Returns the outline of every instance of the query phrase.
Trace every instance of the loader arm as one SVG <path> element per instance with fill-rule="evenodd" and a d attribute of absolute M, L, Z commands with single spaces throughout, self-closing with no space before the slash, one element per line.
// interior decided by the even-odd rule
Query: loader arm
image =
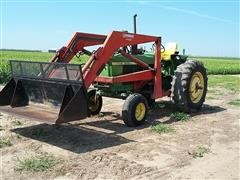
<path fill-rule="evenodd" d="M 80 51 L 84 52 L 88 52 L 83 48 L 85 47 L 97 45 L 101 44 L 105 41 L 106 37 L 107 36 L 103 35 L 84 33 L 76 32 L 73 36 L 69 43 L 68 42 L 67 46 L 63 46 L 55 55 L 51 60 L 51 62 L 59 62 L 66 63 L 70 62 L 75 55 Z M 89 52 L 88 55 L 90 55 Z"/>
<path fill-rule="evenodd" d="M 62 47 L 51 60 L 53 62 L 60 62 L 69 63 L 75 55 L 79 52 L 86 52 L 85 47 L 97 45 L 103 45 L 98 48 L 95 52 L 91 54 L 89 59 L 84 66 L 82 70 L 84 82 L 86 89 L 91 85 L 114 54 L 119 48 L 143 43 L 154 42 L 157 44 L 156 53 L 155 59 L 157 59 L 154 69 L 155 73 L 150 72 L 152 71 L 150 70 L 147 71 L 148 74 L 142 74 L 141 76 L 147 75 L 149 79 L 154 79 L 155 74 L 160 74 L 159 56 L 160 52 L 157 53 L 159 50 L 161 38 L 159 37 L 152 36 L 137 34 L 129 33 L 116 31 L 112 31 L 108 36 L 95 34 L 82 33 L 76 32 L 73 37 L 70 41 L 67 46 Z M 152 76 L 149 78 L 149 72 Z M 160 96 L 159 92 L 158 95 L 155 96 Z"/>
<path fill-rule="evenodd" d="M 94 54 L 92 54 L 90 58 L 83 68 L 83 73 L 84 81 L 86 88 L 90 88 L 89 87 L 100 73 L 107 63 L 109 61 L 116 51 L 118 51 L 120 47 L 130 46 L 132 45 L 146 43 L 151 42 L 155 42 L 157 48 L 155 50 L 155 63 L 154 72 L 151 70 L 146 71 L 146 73 L 152 72 L 152 76 L 148 78 L 150 79 L 154 79 L 156 75 L 158 75 L 157 79 L 159 86 L 160 84 L 160 79 L 159 79 L 161 75 L 160 70 L 161 70 L 160 63 L 160 50 L 161 38 L 159 37 L 145 35 L 128 33 L 124 32 L 122 32 L 114 31 L 109 34 L 104 42 L 102 47 L 98 48 Z M 161 94 L 156 92 L 155 96 L 161 96 L 159 95 Z M 144 76 L 144 73 L 141 75 Z"/>
<path fill-rule="evenodd" d="M 10 61 L 10 65 L 12 72 L 12 78 L 3 89 L 0 93 L 0 110 L 6 112 L 14 113 L 26 117 L 37 120 L 41 120 L 49 122 L 58 123 L 68 122 L 85 118 L 89 115 L 89 98 L 86 90 L 95 82 L 118 83 L 132 83 L 136 86 L 140 87 L 145 83 L 142 83 L 152 81 L 154 88 L 151 98 L 155 99 L 163 96 L 161 77 L 160 50 L 161 38 L 159 37 L 114 31 L 106 36 L 102 35 L 83 33 L 76 32 L 66 47 L 61 48 L 51 60 L 49 63 L 43 62 L 19 61 Z M 145 70 L 121 75 L 113 77 L 103 77 L 99 76 L 105 66 L 111 59 L 115 52 L 119 52 L 124 56 L 128 58 Z M 156 43 L 155 53 L 154 68 L 150 67 L 137 58 L 123 52 L 120 48 L 137 44 L 149 43 L 150 42 Z M 84 53 L 90 55 L 89 59 L 84 66 L 75 64 L 68 64 L 79 51 Z M 84 49 L 85 47 L 99 45 L 101 46 L 95 51 L 91 53 Z M 36 104 L 50 105 L 50 108 L 42 109 L 42 106 L 36 108 Z M 56 110 L 58 113 L 51 112 Z"/>

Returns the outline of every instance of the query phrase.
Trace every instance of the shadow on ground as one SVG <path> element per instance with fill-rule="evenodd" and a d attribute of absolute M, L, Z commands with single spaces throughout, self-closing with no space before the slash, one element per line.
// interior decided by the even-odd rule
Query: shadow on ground
<path fill-rule="evenodd" d="M 33 139 L 47 143 L 64 149 L 69 150 L 75 153 L 83 153 L 92 151 L 98 149 L 102 149 L 110 147 L 116 146 L 127 143 L 133 142 L 133 141 L 120 136 L 120 134 L 126 132 L 134 130 L 127 127 L 122 124 L 114 122 L 114 120 L 99 120 L 101 121 L 96 121 L 84 123 L 76 124 L 67 124 L 57 125 L 41 124 L 22 128 L 18 128 L 11 130 L 14 132 L 25 137 Z M 95 129 L 100 128 L 100 131 Z"/>
<path fill-rule="evenodd" d="M 26 127 L 13 129 L 12 131 L 20 135 L 40 141 L 77 153 L 83 153 L 92 151 L 98 149 L 102 149 L 110 147 L 116 146 L 127 143 L 135 142 L 121 136 L 121 134 L 132 131 L 136 129 L 140 129 L 148 127 L 153 124 L 156 120 L 160 120 L 164 117 L 166 117 L 164 123 L 170 124 L 177 121 L 169 117 L 172 113 L 176 111 L 174 105 L 169 101 L 162 101 L 157 103 L 157 106 L 151 110 L 148 117 L 148 121 L 143 125 L 136 128 L 132 128 L 125 126 L 121 119 L 121 115 L 113 112 L 102 112 L 102 116 L 93 118 L 95 120 L 84 122 L 86 121 L 79 121 L 69 124 L 57 125 L 42 124 Z M 224 108 L 217 106 L 212 106 L 205 104 L 200 112 L 192 113 L 191 116 L 193 117 L 202 114 L 210 114 L 220 112 L 225 110 Z M 103 118 L 107 115 L 108 119 Z"/>
<path fill-rule="evenodd" d="M 175 108 L 177 107 L 170 101 L 158 101 L 155 106 L 151 111 L 149 115 L 149 118 L 148 123 L 151 124 L 155 122 L 157 120 L 159 120 L 164 123 L 169 124 L 176 122 L 177 120 L 170 118 L 170 115 L 173 113 L 179 111 Z M 218 106 L 212 106 L 208 104 L 204 104 L 202 108 L 199 111 L 190 113 L 191 118 L 192 117 L 197 116 L 203 114 L 211 114 L 221 112 L 226 110 L 225 108 Z M 165 121 L 161 121 L 162 118 L 166 117 L 167 117 L 167 121 L 165 118 Z"/>

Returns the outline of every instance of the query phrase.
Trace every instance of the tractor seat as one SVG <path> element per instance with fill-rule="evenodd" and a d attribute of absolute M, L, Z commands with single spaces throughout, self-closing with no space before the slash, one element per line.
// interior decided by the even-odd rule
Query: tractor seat
<path fill-rule="evenodd" d="M 170 42 L 166 44 L 165 47 L 165 51 L 161 53 L 161 56 L 163 61 L 167 61 L 171 60 L 171 55 L 176 54 L 178 54 L 179 53 L 178 46 L 176 42 Z"/>

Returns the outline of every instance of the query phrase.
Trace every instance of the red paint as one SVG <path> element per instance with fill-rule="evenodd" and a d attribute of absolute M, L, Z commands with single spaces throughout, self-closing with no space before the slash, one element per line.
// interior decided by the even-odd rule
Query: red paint
<path fill-rule="evenodd" d="M 89 88 L 92 83 L 94 82 L 111 83 L 109 84 L 116 83 L 129 82 L 134 84 L 135 91 L 141 88 L 148 82 L 152 81 L 154 85 L 154 90 L 152 96 L 153 99 L 156 99 L 166 95 L 163 91 L 162 88 L 161 65 L 160 61 L 161 57 L 160 49 L 161 41 L 160 37 L 151 36 L 139 34 L 135 34 L 123 32 L 114 31 L 107 35 L 108 36 L 102 35 L 83 33 L 76 32 L 73 37 L 66 47 L 64 47 L 52 58 L 52 62 L 64 62 L 68 63 L 75 55 L 85 47 L 89 46 L 98 45 L 103 45 L 95 51 L 90 57 L 88 61 L 84 66 L 82 70 L 83 74 L 84 81 L 86 88 Z M 146 69 L 141 71 L 113 77 L 106 77 L 98 76 L 104 67 L 114 54 L 117 51 L 122 47 L 145 43 L 149 43 L 150 42 L 155 43 L 155 52 L 154 69 L 150 68 L 147 64 L 129 54 L 122 51 L 121 54 L 126 57 L 133 62 Z"/>

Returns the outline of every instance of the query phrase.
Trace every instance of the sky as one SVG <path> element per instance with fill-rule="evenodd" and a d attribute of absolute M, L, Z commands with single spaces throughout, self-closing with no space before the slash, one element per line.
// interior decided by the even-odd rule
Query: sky
<path fill-rule="evenodd" d="M 133 31 L 133 15 L 137 13 L 137 33 L 158 36 L 162 37 L 163 44 L 170 42 L 177 42 L 181 50 L 186 48 L 186 53 L 191 55 L 210 56 L 217 56 L 240 57 L 239 36 L 239 14 L 240 4 L 239 0 L 235 1 L 227 0 L 202 0 L 190 1 L 188 0 L 170 1 L 159 0 L 139 1 L 135 0 L 115 1 L 96 1 L 81 1 L 71 0 L 67 1 L 43 0 L 30 1 L 26 0 L 0 0 L 0 10 L 1 18 L 0 29 L 1 39 L 0 48 L 15 49 L 35 49 L 39 50 L 58 49 L 67 44 L 75 32 L 83 32 L 101 34 L 107 34 L 114 30 L 122 31 L 123 30 Z"/>

